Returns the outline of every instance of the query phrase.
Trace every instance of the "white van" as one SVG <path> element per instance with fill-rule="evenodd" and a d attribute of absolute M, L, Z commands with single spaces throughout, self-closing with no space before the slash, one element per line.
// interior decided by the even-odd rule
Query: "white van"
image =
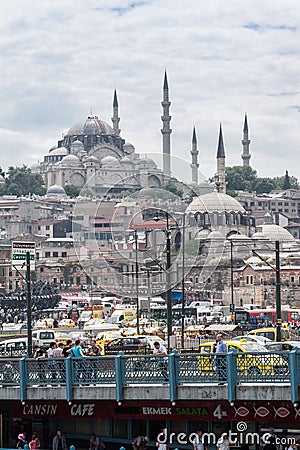
<path fill-rule="evenodd" d="M 32 331 L 32 338 L 34 342 L 35 340 L 35 345 L 38 345 L 45 348 L 49 348 L 51 342 L 55 342 L 56 340 L 55 335 L 55 331 L 51 329 L 47 329 L 43 330 L 36 330 Z"/>
<path fill-rule="evenodd" d="M 3 357 L 19 357 L 24 355 L 28 353 L 27 352 L 28 341 L 27 337 L 23 337 L 21 338 L 17 338 L 4 340 L 0 342 L 0 356 Z M 35 345 L 35 343 L 32 344 Z"/>

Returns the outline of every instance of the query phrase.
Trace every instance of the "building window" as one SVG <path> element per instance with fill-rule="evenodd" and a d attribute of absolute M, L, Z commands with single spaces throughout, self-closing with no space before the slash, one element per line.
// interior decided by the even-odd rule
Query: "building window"
<path fill-rule="evenodd" d="M 58 252 L 56 251 L 54 252 L 53 253 L 53 257 L 58 257 Z"/>
<path fill-rule="evenodd" d="M 45 230 L 50 230 L 50 226 L 48 225 L 47 224 L 45 228 L 47 229 Z"/>
<path fill-rule="evenodd" d="M 45 258 L 50 258 L 50 252 L 48 251 L 46 252 L 45 253 Z"/>
<path fill-rule="evenodd" d="M 293 283 L 295 282 L 295 276 L 290 276 L 290 282 Z"/>
<path fill-rule="evenodd" d="M 76 277 L 76 285 L 80 285 L 81 283 L 81 278 L 80 277 Z"/>
<path fill-rule="evenodd" d="M 62 252 L 62 256 L 63 258 L 67 258 L 67 252 Z"/>
<path fill-rule="evenodd" d="M 40 269 L 40 273 L 43 273 L 44 272 L 44 268 L 42 266 Z"/>

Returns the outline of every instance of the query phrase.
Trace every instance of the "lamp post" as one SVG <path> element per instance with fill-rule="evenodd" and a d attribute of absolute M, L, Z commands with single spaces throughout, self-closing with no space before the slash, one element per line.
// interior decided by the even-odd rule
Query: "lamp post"
<path fill-rule="evenodd" d="M 27 323 L 28 345 L 28 356 L 31 357 L 32 355 L 32 325 L 31 294 L 31 284 L 30 263 L 30 252 L 26 252 L 26 289 L 27 311 Z"/>
<path fill-rule="evenodd" d="M 181 349 L 184 349 L 184 330 L 185 326 L 184 322 L 185 318 L 185 213 L 183 213 L 182 220 L 182 314 L 181 335 Z"/>
<path fill-rule="evenodd" d="M 231 301 L 230 310 L 233 315 L 235 310 L 234 299 L 234 292 L 233 273 L 233 242 L 234 241 L 230 240 L 230 259 L 231 277 Z"/>
<path fill-rule="evenodd" d="M 166 218 L 166 288 L 167 286 L 166 294 L 167 316 L 167 344 L 168 350 L 170 353 L 170 344 L 172 333 L 172 298 L 171 279 L 170 275 L 171 261 L 171 231 L 169 225 L 169 214 L 166 210 L 164 213 Z M 161 219 L 157 213 L 153 220 L 157 221 Z"/>
<path fill-rule="evenodd" d="M 279 241 L 276 241 L 275 244 L 276 266 L 275 271 L 276 269 L 276 341 L 279 342 L 281 341 L 281 322 L 282 324 L 281 315 L 281 287 L 280 266 L 280 252 Z"/>
<path fill-rule="evenodd" d="M 135 277 L 136 297 L 136 304 L 137 330 L 138 335 L 140 334 L 139 319 L 139 282 L 138 263 L 138 238 L 137 231 L 135 228 L 134 232 L 135 250 Z"/>

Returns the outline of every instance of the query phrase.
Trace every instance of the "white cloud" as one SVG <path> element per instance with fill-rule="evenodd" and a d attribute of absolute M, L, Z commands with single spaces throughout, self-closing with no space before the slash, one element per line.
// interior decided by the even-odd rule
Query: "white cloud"
<path fill-rule="evenodd" d="M 261 176 L 282 175 L 287 168 L 291 174 L 300 177 L 298 158 L 299 146 L 299 111 L 300 107 L 299 58 L 300 11 L 295 0 L 250 1 L 230 0 L 226 2 L 197 0 L 130 0 L 65 0 L 45 0 L 41 2 L 12 0 L 4 4 L 1 17 L 0 56 L 1 71 L 0 80 L 0 127 L 8 131 L 0 134 L 1 166 L 16 165 L 24 162 L 29 165 L 36 159 L 40 159 L 61 136 L 61 132 L 86 116 L 91 108 L 106 122 L 110 122 L 113 90 L 117 86 L 120 107 L 122 136 L 135 145 L 137 152 L 153 153 L 161 152 L 161 107 L 163 72 L 167 66 L 170 91 L 172 123 L 172 151 L 175 156 L 189 161 L 192 127 L 196 124 L 202 171 L 210 176 L 214 173 L 219 122 L 222 122 L 228 165 L 241 165 L 241 142 L 244 111 L 248 112 L 251 143 L 252 164 Z"/>

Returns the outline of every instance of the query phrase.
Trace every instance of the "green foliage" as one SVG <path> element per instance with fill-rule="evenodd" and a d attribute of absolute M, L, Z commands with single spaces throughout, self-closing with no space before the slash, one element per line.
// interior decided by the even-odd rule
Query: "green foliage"
<path fill-rule="evenodd" d="M 232 167 L 226 167 L 226 171 L 227 193 L 232 196 L 236 196 L 238 190 L 250 192 L 256 192 L 257 194 L 266 193 L 270 193 L 273 189 L 283 190 L 291 188 L 296 189 L 300 189 L 299 183 L 296 177 L 289 176 L 287 170 L 285 176 L 271 178 L 269 177 L 257 177 L 257 172 L 249 166 L 234 166 Z"/>
<path fill-rule="evenodd" d="M 21 167 L 9 167 L 5 181 L 5 194 L 20 196 L 28 195 L 29 194 L 44 195 L 46 191 L 44 185 L 44 180 L 40 174 L 32 173 L 30 168 L 29 168 L 24 165 Z"/>
<path fill-rule="evenodd" d="M 82 189 L 78 187 L 73 185 L 66 185 L 65 184 L 64 189 L 67 195 L 71 198 L 75 198 L 79 196 L 81 190 Z"/>
<path fill-rule="evenodd" d="M 94 191 L 90 188 L 84 188 L 80 190 L 80 194 L 82 197 L 86 197 L 93 198 L 95 195 Z"/>
<path fill-rule="evenodd" d="M 175 183 L 173 181 L 169 180 L 168 180 L 162 188 L 168 191 L 181 198 L 182 198 L 183 194 L 183 191 L 177 187 Z"/>

